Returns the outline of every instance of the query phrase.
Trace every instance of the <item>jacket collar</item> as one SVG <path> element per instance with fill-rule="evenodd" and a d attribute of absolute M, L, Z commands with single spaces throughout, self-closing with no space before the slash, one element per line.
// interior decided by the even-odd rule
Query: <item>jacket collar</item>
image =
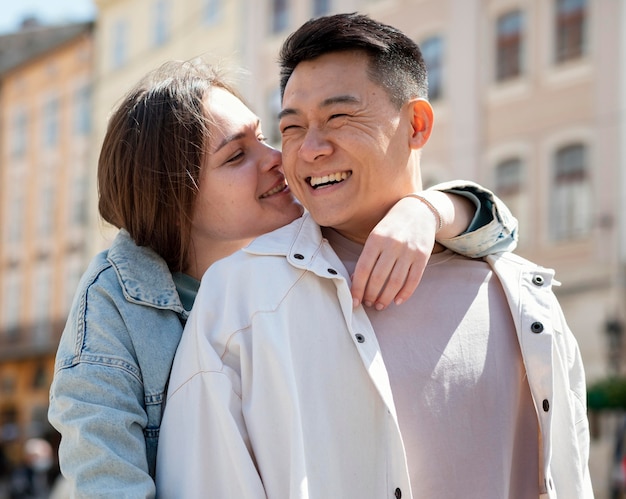
<path fill-rule="evenodd" d="M 138 246 L 125 230 L 121 229 L 114 240 L 108 252 L 107 258 L 115 270 L 127 300 L 161 309 L 169 309 L 181 314 L 185 312 L 169 269 L 165 262 L 158 254 L 148 247 Z"/>
<path fill-rule="evenodd" d="M 298 267 L 306 267 L 306 261 L 310 262 L 315 253 L 317 252 L 323 240 L 320 228 L 311 217 L 309 213 L 305 211 L 303 215 L 289 224 L 266 234 L 260 236 L 253 240 L 248 246 L 243 249 L 247 253 L 259 255 L 270 255 L 283 256 L 287 257 L 290 262 Z M 293 256 L 299 254 L 302 258 Z"/>
<path fill-rule="evenodd" d="M 342 278 L 350 283 L 350 278 L 344 266 L 331 247 L 323 237 L 320 227 L 306 210 L 302 216 L 289 224 L 276 230 L 258 237 L 242 250 L 248 254 L 283 256 L 293 266 L 300 269 L 305 269 L 316 273 L 321 277 L 338 279 Z"/>

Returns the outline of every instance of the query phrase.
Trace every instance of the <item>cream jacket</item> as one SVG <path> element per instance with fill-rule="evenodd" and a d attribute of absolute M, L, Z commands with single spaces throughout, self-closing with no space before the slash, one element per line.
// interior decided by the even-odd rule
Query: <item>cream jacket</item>
<path fill-rule="evenodd" d="M 175 359 L 158 448 L 157 471 L 157 496 L 165 498 L 344 498 L 367 499 L 420 497 L 419 490 L 411 491 L 404 450 L 386 370 L 372 326 L 362 308 L 353 309 L 346 270 L 308 214 L 287 226 L 257 239 L 245 249 L 211 267 L 204 278 Z M 593 497 L 588 470 L 589 437 L 585 403 L 585 379 L 578 347 L 552 292 L 553 273 L 508 253 L 486 258 L 503 284 L 514 320 L 541 429 L 541 473 L 545 489 L 540 497 L 568 499 Z"/>

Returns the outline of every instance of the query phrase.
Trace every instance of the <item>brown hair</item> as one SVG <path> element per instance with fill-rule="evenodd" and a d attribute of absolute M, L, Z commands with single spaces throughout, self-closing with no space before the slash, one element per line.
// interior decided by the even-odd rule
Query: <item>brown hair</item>
<path fill-rule="evenodd" d="M 116 227 L 126 229 L 137 245 L 150 247 L 163 258 L 172 272 L 185 270 L 188 261 L 192 213 L 211 126 L 202 102 L 211 87 L 220 87 L 240 97 L 233 88 L 227 84 L 214 68 L 199 60 L 191 61 L 170 61 L 145 76 L 123 99 L 110 118 L 98 162 L 99 211 L 102 218 Z"/>

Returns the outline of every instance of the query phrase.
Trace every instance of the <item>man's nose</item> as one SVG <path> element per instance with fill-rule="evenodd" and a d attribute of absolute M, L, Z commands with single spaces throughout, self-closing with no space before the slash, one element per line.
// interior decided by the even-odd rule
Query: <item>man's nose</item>
<path fill-rule="evenodd" d="M 311 162 L 328 155 L 332 152 L 332 145 L 330 141 L 328 141 L 324 133 L 315 128 L 309 128 L 300 147 L 299 152 L 300 157 L 306 161 Z"/>

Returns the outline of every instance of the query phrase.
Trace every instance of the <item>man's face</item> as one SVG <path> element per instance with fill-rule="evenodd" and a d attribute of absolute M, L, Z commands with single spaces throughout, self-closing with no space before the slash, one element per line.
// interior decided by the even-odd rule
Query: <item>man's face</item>
<path fill-rule="evenodd" d="M 411 159 L 411 138 L 414 134 L 412 106 L 408 104 L 398 110 L 391 102 L 385 90 L 367 77 L 368 59 L 362 52 L 339 52 L 324 55 L 313 60 L 300 63 L 293 72 L 285 88 L 280 123 L 282 137 L 283 163 L 290 189 L 309 211 L 318 224 L 335 228 L 345 236 L 355 241 L 364 242 L 371 230 L 400 197 L 421 188 L 418 167 Z"/>

